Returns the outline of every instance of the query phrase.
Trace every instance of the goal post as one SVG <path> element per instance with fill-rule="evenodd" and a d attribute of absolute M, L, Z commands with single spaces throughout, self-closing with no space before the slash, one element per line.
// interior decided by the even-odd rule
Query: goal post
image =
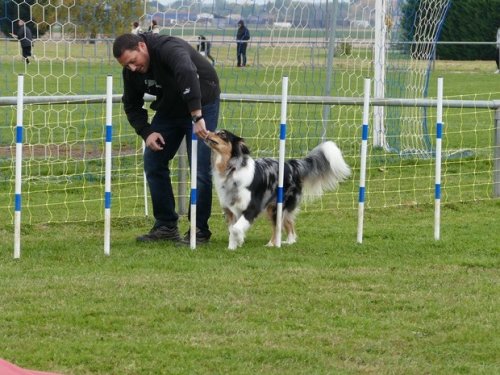
<path fill-rule="evenodd" d="M 386 66 L 387 44 L 387 28 L 385 20 L 387 16 L 386 0 L 375 0 L 375 12 L 374 65 L 374 97 L 382 100 L 385 96 L 385 74 Z M 376 147 L 385 147 L 386 143 L 384 127 L 384 107 L 380 106 L 375 106 L 373 110 L 373 145 Z"/>

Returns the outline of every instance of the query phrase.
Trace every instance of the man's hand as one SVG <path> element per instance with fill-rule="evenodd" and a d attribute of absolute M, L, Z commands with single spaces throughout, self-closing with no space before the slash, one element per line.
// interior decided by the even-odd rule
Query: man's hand
<path fill-rule="evenodd" d="M 161 134 L 156 132 L 152 132 L 147 138 L 145 142 L 147 147 L 151 149 L 153 151 L 159 151 L 163 150 L 163 146 L 165 145 L 165 142 Z"/>
<path fill-rule="evenodd" d="M 193 132 L 197 135 L 198 138 L 204 139 L 208 136 L 208 132 L 206 129 L 206 127 L 204 119 L 202 119 L 200 120 L 194 124 L 193 128 Z"/>

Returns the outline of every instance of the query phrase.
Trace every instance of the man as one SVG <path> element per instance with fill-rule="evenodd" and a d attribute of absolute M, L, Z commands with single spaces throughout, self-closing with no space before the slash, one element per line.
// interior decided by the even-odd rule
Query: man
<path fill-rule="evenodd" d="M 32 39 L 33 39 L 31 30 L 26 26 L 23 20 L 18 20 L 17 25 L 18 23 L 18 28 L 16 34 L 11 34 L 11 36 L 17 38 L 20 42 L 22 53 L 22 55 L 25 60 L 26 64 L 30 64 L 29 58 L 32 54 Z"/>
<path fill-rule="evenodd" d="M 236 36 L 237 46 L 237 67 L 245 67 L 247 62 L 246 53 L 248 42 L 250 38 L 250 34 L 248 28 L 244 25 L 244 21 L 240 20 L 238 23 L 238 28 Z"/>
<path fill-rule="evenodd" d="M 144 166 L 152 200 L 155 224 L 149 233 L 137 238 L 138 241 L 146 242 L 164 240 L 179 241 L 178 220 L 170 177 L 169 163 L 174 157 L 184 137 L 187 141 L 188 155 L 191 156 L 191 138 L 192 130 L 200 138 L 205 138 L 209 131 L 215 131 L 218 122 L 220 95 L 219 79 L 212 65 L 190 45 L 180 38 L 147 33 L 142 35 L 124 34 L 114 40 L 113 51 L 114 56 L 123 67 L 124 93 L 122 99 L 128 120 L 135 130 L 145 141 L 147 147 L 144 154 Z M 198 142 L 197 204 L 196 233 L 197 243 L 205 243 L 209 241 L 211 234 L 208 223 L 211 214 L 212 192 L 210 149 L 202 142 Z M 145 93 L 155 95 L 156 99 L 150 106 L 156 112 L 149 124 L 147 110 L 143 108 Z M 190 236 L 187 232 L 182 241 L 188 244 Z"/>

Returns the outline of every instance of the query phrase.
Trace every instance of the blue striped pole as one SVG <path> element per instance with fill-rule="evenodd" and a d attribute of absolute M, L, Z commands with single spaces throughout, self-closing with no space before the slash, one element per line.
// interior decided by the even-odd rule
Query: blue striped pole
<path fill-rule="evenodd" d="M 19 260 L 21 249 L 21 195 L 22 181 L 23 137 L 23 109 L 24 99 L 23 101 L 24 93 L 24 75 L 18 75 L 17 110 L 16 139 L 16 148 L 15 171 L 15 204 L 14 227 L 14 258 Z"/>
<path fill-rule="evenodd" d="M 191 142 L 191 185 L 190 208 L 190 247 L 192 250 L 196 249 L 196 222 L 197 188 L 197 163 L 198 145 L 198 141 L 195 133 L 194 132 L 194 122 L 193 127 Z"/>
<path fill-rule="evenodd" d="M 111 183 L 112 161 L 112 107 L 113 85 L 113 77 L 110 75 L 107 76 L 106 97 L 106 135 L 105 142 L 106 140 L 105 151 L 105 196 L 104 200 L 105 205 L 104 220 L 104 251 L 105 255 L 110 255 L 110 245 L 111 223 Z"/>
<path fill-rule="evenodd" d="M 440 210 L 441 196 L 441 172 L 442 132 L 443 124 L 442 120 L 443 98 L 443 78 L 439 77 L 437 84 L 437 112 L 436 135 L 435 178 L 435 199 L 434 232 L 435 241 L 440 239 L 440 224 L 441 214 Z"/>
<path fill-rule="evenodd" d="M 276 229 L 275 238 L 277 247 L 281 247 L 282 225 L 283 208 L 284 192 L 283 188 L 284 176 L 285 149 L 286 129 L 287 102 L 288 90 L 288 77 L 284 76 L 282 82 L 281 112 L 280 132 L 279 155 L 279 169 L 278 180 L 277 203 Z"/>
<path fill-rule="evenodd" d="M 363 239 L 364 204 L 365 202 L 365 189 L 366 167 L 367 152 L 368 130 L 369 111 L 370 89 L 370 79 L 364 79 L 364 100 L 363 113 L 362 136 L 360 163 L 360 173 L 359 194 L 358 217 L 357 242 L 361 244 Z"/>
<path fill-rule="evenodd" d="M 144 212 L 146 217 L 150 216 L 149 215 L 148 196 L 148 187 L 146 175 L 145 171 L 143 169 L 143 182 L 144 202 Z M 142 144 L 142 152 L 144 156 L 144 154 L 146 147 L 145 141 L 143 139 Z"/>

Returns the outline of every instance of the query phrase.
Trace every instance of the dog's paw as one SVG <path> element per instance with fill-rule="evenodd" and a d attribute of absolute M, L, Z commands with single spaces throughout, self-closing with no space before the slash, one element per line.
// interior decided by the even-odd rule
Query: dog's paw
<path fill-rule="evenodd" d="M 244 235 L 243 231 L 242 231 L 235 227 L 234 226 L 231 230 L 230 237 L 232 237 L 235 242 L 239 245 L 243 243 Z"/>
<path fill-rule="evenodd" d="M 288 235 L 287 240 L 286 239 L 285 243 L 290 245 L 296 243 L 297 241 L 297 236 L 295 235 Z"/>
<path fill-rule="evenodd" d="M 242 232 L 238 230 L 233 227 L 230 232 L 229 240 L 229 244 L 228 249 L 233 250 L 242 245 L 244 241 L 244 235 Z"/>

